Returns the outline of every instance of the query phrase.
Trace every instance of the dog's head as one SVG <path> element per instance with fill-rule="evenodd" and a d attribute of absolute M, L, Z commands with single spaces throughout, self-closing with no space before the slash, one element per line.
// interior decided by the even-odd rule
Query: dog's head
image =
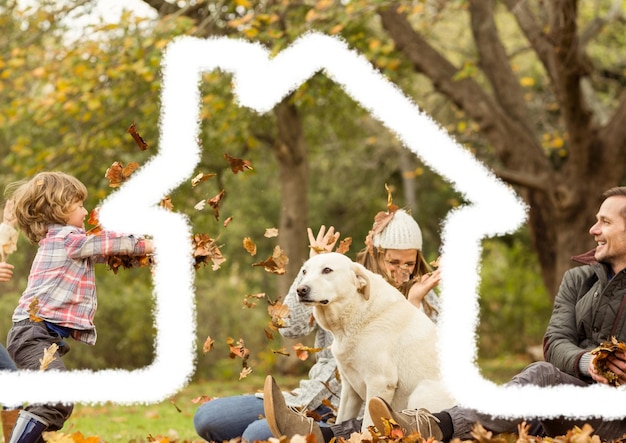
<path fill-rule="evenodd" d="M 340 300 L 347 300 L 356 292 L 361 293 L 364 299 L 369 299 L 369 292 L 370 282 L 368 272 L 362 265 L 355 263 L 343 254 L 337 253 L 322 253 L 311 258 L 303 265 L 301 280 L 297 289 L 298 298 L 301 302 L 310 304 L 325 305 Z"/>

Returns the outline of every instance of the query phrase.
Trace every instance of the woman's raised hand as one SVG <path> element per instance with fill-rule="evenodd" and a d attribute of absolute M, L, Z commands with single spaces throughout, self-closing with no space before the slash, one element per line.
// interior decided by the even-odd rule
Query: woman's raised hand
<path fill-rule="evenodd" d="M 307 228 L 310 246 L 310 258 L 320 253 L 332 252 L 340 236 L 340 232 L 335 232 L 334 227 L 330 226 L 327 232 L 325 225 L 322 225 L 316 237 L 311 228 Z"/>

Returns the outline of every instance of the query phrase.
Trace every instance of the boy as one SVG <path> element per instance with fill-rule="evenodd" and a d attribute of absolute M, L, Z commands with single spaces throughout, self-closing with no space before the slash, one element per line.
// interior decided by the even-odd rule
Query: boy
<path fill-rule="evenodd" d="M 76 340 L 92 345 L 96 343 L 96 330 L 93 321 L 97 305 L 94 263 L 103 262 L 111 255 L 141 255 L 153 253 L 152 240 L 137 239 L 131 236 L 102 231 L 96 235 L 87 235 L 84 226 L 84 220 L 88 213 L 83 204 L 87 194 L 86 188 L 78 179 L 61 172 L 43 172 L 17 187 L 13 197 L 16 223 L 31 243 L 39 245 L 28 279 L 28 284 L 20 299 L 12 317 L 13 325 L 8 335 L 7 349 L 20 369 L 39 369 L 44 350 L 54 344 L 58 345 L 57 356 L 61 357 L 70 350 L 64 339 L 70 336 Z M 74 406 L 66 404 L 51 405 L 32 405 L 21 411 L 18 419 L 27 421 L 26 426 L 16 426 L 9 443 L 27 443 L 40 441 L 43 430 L 59 430 L 70 415 Z M 59 357 L 48 364 L 48 369 L 67 370 Z"/>

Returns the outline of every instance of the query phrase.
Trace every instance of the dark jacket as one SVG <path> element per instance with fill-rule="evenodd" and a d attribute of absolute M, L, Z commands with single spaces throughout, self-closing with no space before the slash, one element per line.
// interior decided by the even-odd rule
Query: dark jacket
<path fill-rule="evenodd" d="M 579 369 L 579 362 L 584 353 L 593 349 L 603 342 L 613 337 L 626 343 L 626 269 L 620 272 L 609 281 L 610 266 L 595 261 L 592 251 L 572 259 L 586 264 L 569 270 L 565 273 L 556 297 L 551 318 L 544 336 L 544 358 L 565 372 L 580 378 L 584 378 Z"/>

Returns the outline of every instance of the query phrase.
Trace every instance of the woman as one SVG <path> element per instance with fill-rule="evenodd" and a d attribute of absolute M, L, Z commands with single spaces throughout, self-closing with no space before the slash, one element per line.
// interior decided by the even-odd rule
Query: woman
<path fill-rule="evenodd" d="M 366 248 L 357 255 L 357 260 L 374 272 L 378 272 L 406 295 L 413 304 L 423 309 L 434 320 L 437 314 L 437 297 L 432 290 L 438 283 L 440 278 L 437 270 L 428 276 L 428 266 L 421 253 L 422 237 L 420 228 L 410 215 L 401 209 L 393 212 L 378 214 L 372 230 L 366 240 Z M 335 361 L 330 351 L 333 336 L 312 320 L 312 308 L 298 302 L 296 290 L 300 280 L 298 276 L 293 283 L 284 301 L 289 308 L 289 316 L 285 320 L 285 326 L 278 331 L 286 338 L 300 338 L 315 332 L 315 347 L 324 349 L 316 354 L 316 362 L 309 371 L 309 379 L 301 380 L 297 389 L 282 393 L 283 403 L 290 412 L 285 416 L 297 426 L 305 425 L 308 430 L 313 420 L 302 415 L 306 410 L 315 417 L 318 433 L 320 428 L 329 426 L 334 418 L 333 410 L 337 409 L 341 390 Z M 194 417 L 194 424 L 197 434 L 208 441 L 225 441 L 241 436 L 243 441 L 266 440 L 273 436 L 266 419 L 259 419 L 264 413 L 262 397 L 253 395 L 242 395 L 211 400 L 198 408 Z M 340 235 L 333 227 L 322 226 L 316 237 L 309 227 L 310 256 L 332 251 Z M 290 436 L 287 428 L 281 432 Z M 295 414 L 294 410 L 304 412 Z"/>
<path fill-rule="evenodd" d="M 379 273 L 391 284 L 401 291 L 414 306 L 423 310 L 431 320 L 436 321 L 438 314 L 438 297 L 433 290 L 440 281 L 440 270 L 431 271 L 422 253 L 422 235 L 418 224 L 405 210 L 397 209 L 378 213 L 375 218 L 374 224 L 365 241 L 366 247 L 357 254 L 356 260 L 370 270 Z M 303 411 L 311 411 L 310 405 L 295 407 L 286 394 L 280 395 L 280 390 L 272 378 L 268 376 L 263 394 L 272 398 L 264 412 L 269 427 L 275 437 L 314 434 L 318 442 L 329 441 L 334 437 L 342 437 L 347 440 L 353 432 L 361 432 L 361 420 L 355 419 L 332 425 L 327 424 L 327 420 L 313 420 L 314 413 L 307 416 Z M 297 297 L 290 292 L 284 301 L 290 308 L 290 315 L 294 317 L 294 312 L 298 312 L 298 318 L 311 318 L 312 307 L 297 302 Z M 323 225 L 315 241 L 317 245 L 324 245 L 333 231 L 332 226 L 326 234 Z M 322 251 L 330 251 L 339 237 L 336 233 L 330 248 L 316 248 Z M 294 337 L 287 334 L 288 330 L 279 330 L 283 336 Z M 323 332 L 314 322 L 309 331 L 316 327 Z M 312 232 L 309 228 L 309 239 L 313 240 Z M 336 367 L 336 362 L 332 359 L 333 371 Z M 286 401 L 281 401 L 284 395 Z"/>

